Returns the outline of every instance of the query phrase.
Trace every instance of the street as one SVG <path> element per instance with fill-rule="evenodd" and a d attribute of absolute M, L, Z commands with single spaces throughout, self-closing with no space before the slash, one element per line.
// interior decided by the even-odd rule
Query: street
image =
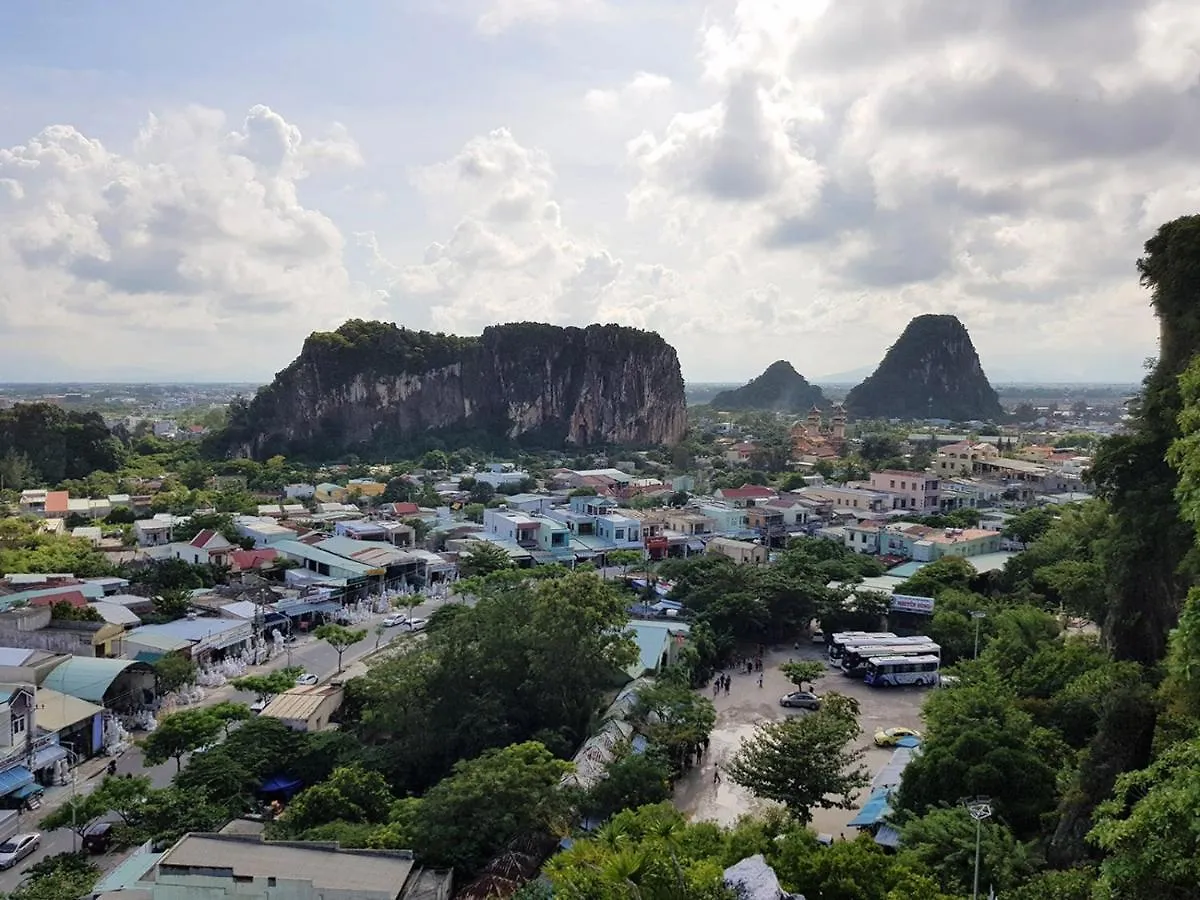
<path fill-rule="evenodd" d="M 290 665 L 319 676 L 323 682 L 337 673 L 338 654 L 329 644 L 308 636 L 292 645 L 290 654 L 283 652 L 255 670 L 259 672 L 275 670 Z M 20 883 L 27 868 L 47 857 L 75 850 L 78 839 L 72 830 L 66 828 L 43 833 L 40 849 L 9 870 L 0 873 L 0 893 L 9 893 Z M 381 636 L 374 633 L 384 614 L 350 627 L 368 629 L 367 637 L 346 650 L 342 659 L 343 670 L 347 670 L 357 661 L 407 631 L 399 627 L 386 628 Z M 168 786 L 177 769 L 173 760 L 154 767 L 144 767 L 140 747 L 135 744 L 116 760 L 118 774 L 149 775 L 155 788 Z M 48 789 L 41 809 L 22 814 L 21 833 L 38 831 L 38 822 L 70 797 L 72 789 L 68 786 Z M 250 704 L 257 698 L 251 693 L 237 691 L 227 685 L 208 691 L 202 705 L 214 704 L 225 700 L 233 700 Z M 131 851 L 127 848 L 106 855 L 94 857 L 93 861 L 107 873 Z M 412 608 L 412 618 L 427 618 L 446 601 L 439 600 Z M 76 781 L 75 792 L 87 793 L 104 779 L 103 769 L 96 777 Z M 401 612 L 410 614 L 405 607 Z"/>

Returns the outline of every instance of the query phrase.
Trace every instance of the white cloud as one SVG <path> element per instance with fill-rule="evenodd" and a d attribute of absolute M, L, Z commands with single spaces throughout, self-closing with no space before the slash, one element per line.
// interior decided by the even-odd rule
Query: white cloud
<path fill-rule="evenodd" d="M 322 164 L 360 162 L 357 149 L 343 133 L 309 146 L 297 128 L 265 106 L 255 106 L 239 129 L 227 130 L 222 114 L 197 107 L 148 119 L 128 154 L 117 153 L 67 125 L 50 126 L 22 145 L 0 150 L 0 179 L 8 188 L 0 194 L 0 266 L 7 273 L 0 291 L 0 355 L 35 352 L 47 364 L 91 371 L 145 370 L 178 376 L 186 372 L 215 375 L 247 370 L 245 355 L 280 340 L 296 345 L 307 331 L 372 309 L 369 292 L 353 284 L 342 261 L 344 242 L 338 227 L 326 216 L 305 206 L 297 197 L 297 182 Z M 260 372 L 279 360 L 253 367 Z"/>

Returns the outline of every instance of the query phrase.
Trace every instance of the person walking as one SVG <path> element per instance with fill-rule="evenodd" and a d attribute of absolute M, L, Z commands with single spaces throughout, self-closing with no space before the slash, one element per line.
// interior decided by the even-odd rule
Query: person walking
<path fill-rule="evenodd" d="M 763 686 L 763 675 L 761 672 L 758 677 L 758 687 L 761 689 Z"/>
<path fill-rule="evenodd" d="M 713 777 L 713 781 L 714 785 L 719 785 L 721 782 L 721 778 L 719 769 L 714 768 Z"/>

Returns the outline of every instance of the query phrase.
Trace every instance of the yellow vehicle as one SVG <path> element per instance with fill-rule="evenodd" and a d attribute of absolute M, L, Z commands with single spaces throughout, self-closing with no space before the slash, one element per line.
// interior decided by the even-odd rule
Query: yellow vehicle
<path fill-rule="evenodd" d="M 874 742 L 876 746 L 883 747 L 892 747 L 897 746 L 900 741 L 905 738 L 912 738 L 920 740 L 922 736 L 920 732 L 913 729 L 902 727 L 893 727 L 877 731 L 874 736 Z"/>

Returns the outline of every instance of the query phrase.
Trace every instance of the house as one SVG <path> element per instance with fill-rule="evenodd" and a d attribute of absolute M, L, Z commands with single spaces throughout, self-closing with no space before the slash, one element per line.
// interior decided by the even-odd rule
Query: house
<path fill-rule="evenodd" d="M 238 535 L 252 541 L 255 548 L 261 548 L 268 547 L 279 541 L 294 539 L 297 533 L 270 517 L 258 517 L 242 516 L 234 519 L 233 525 Z"/>
<path fill-rule="evenodd" d="M 570 548 L 570 529 L 562 522 L 545 516 L 533 516 L 514 510 L 503 508 L 485 509 L 483 526 L 486 535 L 515 544 L 523 550 L 549 555 L 534 559 L 543 562 L 564 561 L 573 557 Z"/>
<path fill-rule="evenodd" d="M 370 479 L 349 479 L 347 486 L 348 493 L 352 496 L 366 497 L 371 498 L 381 496 L 386 489 L 386 485 L 382 482 L 377 481 Z"/>
<path fill-rule="evenodd" d="M 777 498 L 761 504 L 760 509 L 766 509 L 775 510 L 782 513 L 784 527 L 793 531 L 802 529 L 818 517 L 817 510 L 820 504 L 810 501 L 805 501 L 794 495 L 782 495 Z"/>
<path fill-rule="evenodd" d="M 530 478 L 528 473 L 516 470 L 511 464 L 503 463 L 489 463 L 485 470 L 474 473 L 475 481 L 486 483 L 497 489 L 503 486 L 513 484 L 520 484 Z"/>
<path fill-rule="evenodd" d="M 80 526 L 73 529 L 71 533 L 72 537 L 85 540 L 91 543 L 93 548 L 99 548 L 103 537 L 102 530 L 99 526 Z"/>
<path fill-rule="evenodd" d="M 669 509 L 663 511 L 663 517 L 668 529 L 689 536 L 709 534 L 714 530 L 713 520 L 701 513 L 694 510 L 684 509 Z"/>
<path fill-rule="evenodd" d="M 777 492 L 770 488 L 757 485 L 744 484 L 739 488 L 721 488 L 714 492 L 714 497 L 738 508 L 744 508 L 763 503 L 776 498 Z"/>
<path fill-rule="evenodd" d="M 256 512 L 259 517 L 282 518 L 284 514 L 281 504 L 258 504 Z"/>
<path fill-rule="evenodd" d="M 755 444 L 748 442 L 741 442 L 732 445 L 722 454 L 726 462 L 732 465 L 749 465 L 756 448 Z"/>
<path fill-rule="evenodd" d="M 421 507 L 416 502 L 393 502 L 383 504 L 379 509 L 380 513 L 396 518 L 407 518 L 420 517 L 422 513 Z"/>
<path fill-rule="evenodd" d="M 805 487 L 793 492 L 803 499 L 818 503 L 827 503 L 836 508 L 865 512 L 883 512 L 893 507 L 893 496 L 887 493 L 867 488 L 835 485 L 814 485 Z"/>
<path fill-rule="evenodd" d="M 281 511 L 284 518 L 293 518 L 302 517 L 308 513 L 307 507 L 302 504 L 286 503 L 280 506 Z"/>
<path fill-rule="evenodd" d="M 134 522 L 134 530 L 138 546 L 143 547 L 165 546 L 173 542 L 172 534 L 174 525 L 174 517 L 168 514 L 163 518 L 156 518 L 145 520 L 138 520 Z"/>
<path fill-rule="evenodd" d="M 871 473 L 869 483 L 871 489 L 893 495 L 893 509 L 916 510 L 926 514 L 936 513 L 940 506 L 940 483 L 938 477 L 921 472 L 898 470 L 883 470 Z"/>
<path fill-rule="evenodd" d="M 934 470 L 942 479 L 974 474 L 976 463 L 981 460 L 991 460 L 999 457 L 999 451 L 994 445 L 986 443 L 973 443 L 969 441 L 961 441 L 941 447 L 936 454 L 933 465 Z"/>
<path fill-rule="evenodd" d="M 55 743 L 48 745 L 46 749 L 38 751 L 35 757 L 35 767 L 39 767 L 44 771 L 47 764 L 44 760 L 57 755 L 52 750 L 70 746 L 81 757 L 89 758 L 100 752 L 103 746 L 103 726 L 104 708 L 97 704 L 60 693 L 43 685 L 36 690 L 36 705 L 37 711 L 36 726 L 38 731 L 55 739 Z"/>
<path fill-rule="evenodd" d="M 739 564 L 764 564 L 768 561 L 769 555 L 767 548 L 759 544 L 749 542 L 718 537 L 708 541 L 705 550 L 706 554 L 711 554 L 724 556 Z"/>
<path fill-rule="evenodd" d="M 44 516 L 47 518 L 66 518 L 69 513 L 69 492 L 65 491 L 50 491 L 46 493 L 44 508 Z"/>
<path fill-rule="evenodd" d="M 768 546 L 780 547 L 786 542 L 788 534 L 784 511 L 764 505 L 751 507 L 746 510 L 748 527 L 758 533 L 759 538 Z"/>
<path fill-rule="evenodd" d="M 316 494 L 316 489 L 314 485 L 304 484 L 287 484 L 284 489 L 284 494 L 287 499 L 296 500 L 312 500 Z"/>
<path fill-rule="evenodd" d="M 268 842 L 259 835 L 194 833 L 185 835 L 159 859 L 152 869 L 133 885 L 143 896 L 137 900 L 229 900 L 278 900 L 282 898 L 346 900 L 450 900 L 452 873 L 419 867 L 410 851 L 341 849 L 337 842 Z"/>
<path fill-rule="evenodd" d="M 632 620 L 629 625 L 638 648 L 638 657 L 626 671 L 632 679 L 667 668 L 677 662 L 679 650 L 686 642 L 690 627 L 683 622 L 671 622 Z"/>
<path fill-rule="evenodd" d="M 384 540 L 399 548 L 412 548 L 415 544 L 415 527 L 402 522 L 385 522 L 380 524 L 385 533 Z"/>
<path fill-rule="evenodd" d="M 642 549 L 641 525 L 639 520 L 614 512 L 603 515 L 595 516 L 595 530 L 596 536 L 613 544 L 618 549 Z"/>
<path fill-rule="evenodd" d="M 248 647 L 254 636 L 253 622 L 222 618 L 195 618 L 177 620 L 161 624 L 140 626 L 125 633 L 124 640 L 126 655 L 143 660 L 154 660 L 168 653 L 178 652 L 198 662 L 213 658 L 237 657 Z"/>
<path fill-rule="evenodd" d="M 282 556 L 299 564 L 297 568 L 287 570 L 288 583 L 303 584 L 306 580 L 300 576 L 306 575 L 309 582 L 333 582 L 344 588 L 344 596 L 350 596 L 355 593 L 365 593 L 371 585 L 379 584 L 386 573 L 386 569 L 354 560 L 296 540 L 288 540 L 272 545 Z"/>
<path fill-rule="evenodd" d="M 340 503 L 345 503 L 349 496 L 349 492 L 346 488 L 334 483 L 325 482 L 317 485 L 316 484 L 314 498 L 317 503 L 327 503 L 331 502 Z"/>
<path fill-rule="evenodd" d="M 174 557 L 196 565 L 228 565 L 230 553 L 237 548 L 217 531 L 205 529 L 198 533 L 187 543 L 178 542 L 171 545 Z"/>
<path fill-rule="evenodd" d="M 229 564 L 232 572 L 258 571 L 274 568 L 279 556 L 278 551 L 270 547 L 249 550 L 239 549 L 231 552 L 229 558 Z"/>
<path fill-rule="evenodd" d="M 532 514 L 542 514 L 554 505 L 554 497 L 545 494 L 522 493 L 505 497 L 504 502 L 510 508 Z"/>
<path fill-rule="evenodd" d="M 261 712 L 261 716 L 278 719 L 291 730 L 301 732 L 317 732 L 330 728 L 332 715 L 342 706 L 344 692 L 340 685 L 327 684 L 293 688 L 275 696 Z"/>
<path fill-rule="evenodd" d="M 375 521 L 357 520 L 348 520 L 335 523 L 334 531 L 335 535 L 347 537 L 357 540 L 370 541 L 381 541 L 387 539 L 388 533 L 383 523 Z"/>
<path fill-rule="evenodd" d="M 736 507 L 718 501 L 697 504 L 696 510 L 713 522 L 713 531 L 719 534 L 741 534 L 748 531 L 749 525 L 747 510 L 743 507 Z"/>
<path fill-rule="evenodd" d="M 45 516 L 48 493 L 45 489 L 32 489 L 22 491 L 19 499 L 18 506 L 21 515 L 40 516 Z"/>

